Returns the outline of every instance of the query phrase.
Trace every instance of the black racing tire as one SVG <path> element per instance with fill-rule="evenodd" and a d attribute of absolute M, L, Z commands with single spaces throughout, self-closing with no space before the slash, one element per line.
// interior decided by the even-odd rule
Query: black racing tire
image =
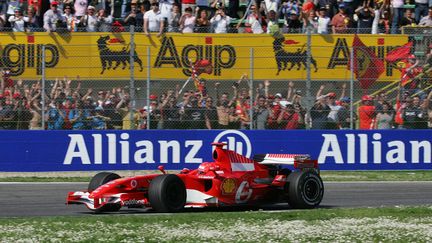
<path fill-rule="evenodd" d="M 183 210 L 186 203 L 186 190 L 184 182 L 177 176 L 172 174 L 166 174 L 155 177 L 150 183 L 148 192 L 148 196 L 150 204 L 153 209 L 158 212 L 171 212 L 169 213 L 178 212 Z"/>
<path fill-rule="evenodd" d="M 109 172 L 101 172 L 97 174 L 91 179 L 91 180 L 88 186 L 88 192 L 92 192 L 99 187 L 113 180 L 121 178 L 118 174 L 113 173 Z M 105 204 L 105 205 L 101 207 L 96 209 L 92 209 L 95 213 L 112 212 L 116 212 L 120 210 L 121 206 L 121 204 L 117 203 L 113 204 Z"/>
<path fill-rule="evenodd" d="M 101 172 L 97 174 L 90 180 L 89 186 L 88 184 L 88 192 L 92 192 L 99 187 L 113 180 L 121 178 L 118 174 L 113 173 L 109 172 Z"/>
<path fill-rule="evenodd" d="M 288 202 L 291 207 L 297 209 L 308 209 L 317 207 L 321 202 L 323 198 L 324 192 L 324 186 L 321 177 L 317 173 L 310 171 L 297 171 L 290 173 L 287 179 L 288 183 L 286 187 L 288 198 Z"/>

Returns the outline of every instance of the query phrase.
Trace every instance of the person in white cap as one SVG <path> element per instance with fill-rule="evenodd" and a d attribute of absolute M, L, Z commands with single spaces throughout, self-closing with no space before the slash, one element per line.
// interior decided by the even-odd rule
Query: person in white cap
<path fill-rule="evenodd" d="M 95 32 L 97 31 L 98 23 L 98 19 L 95 13 L 96 11 L 95 7 L 94 7 L 90 5 L 90 6 L 87 7 L 87 13 L 80 21 L 82 27 L 84 27 L 86 32 Z"/>
<path fill-rule="evenodd" d="M 58 6 L 58 2 L 54 1 L 51 3 L 50 9 L 45 12 L 43 20 L 44 24 L 43 26 L 46 31 L 49 32 L 56 31 L 56 30 L 58 23 L 63 22 L 67 21 L 66 20 L 62 15 L 61 10 L 60 12 L 57 8 Z"/>

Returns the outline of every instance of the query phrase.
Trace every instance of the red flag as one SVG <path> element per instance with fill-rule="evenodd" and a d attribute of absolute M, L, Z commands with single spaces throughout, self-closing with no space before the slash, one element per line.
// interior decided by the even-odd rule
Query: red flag
<path fill-rule="evenodd" d="M 285 44 L 289 45 L 293 44 L 297 44 L 300 43 L 294 40 L 285 40 L 284 43 Z"/>
<path fill-rule="evenodd" d="M 385 61 L 392 63 L 392 62 L 396 62 L 400 60 L 407 59 L 410 54 L 413 43 L 414 42 L 409 42 L 404 45 L 400 47 L 394 49 L 388 53 L 387 54 L 385 59 L 387 60 Z"/>
<path fill-rule="evenodd" d="M 368 89 L 379 77 L 384 71 L 384 65 L 383 61 L 379 59 L 374 52 L 363 43 L 356 34 L 353 41 L 353 54 L 354 58 L 353 62 L 354 72 L 356 76 L 360 83 L 361 89 Z"/>

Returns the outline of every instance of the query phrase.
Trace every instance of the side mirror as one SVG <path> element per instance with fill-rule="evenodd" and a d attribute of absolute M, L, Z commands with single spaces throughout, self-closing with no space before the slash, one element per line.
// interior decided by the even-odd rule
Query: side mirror
<path fill-rule="evenodd" d="M 166 171 L 164 170 L 164 166 L 160 165 L 159 167 L 158 165 L 158 170 L 159 170 L 164 174 L 166 174 Z"/>

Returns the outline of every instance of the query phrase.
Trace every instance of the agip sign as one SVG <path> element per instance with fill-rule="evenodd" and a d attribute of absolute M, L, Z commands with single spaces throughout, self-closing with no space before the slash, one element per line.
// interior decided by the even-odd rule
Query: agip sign
<path fill-rule="evenodd" d="M 205 74 L 207 79 L 220 80 L 239 79 L 239 74 L 252 71 L 254 79 L 302 79 L 306 78 L 307 53 L 306 49 L 307 37 L 303 35 L 285 35 L 283 41 L 278 41 L 269 35 L 229 34 L 167 34 L 160 38 L 154 36 L 148 37 L 141 33 L 134 33 L 135 52 L 131 60 L 130 56 L 131 52 L 130 33 L 73 33 L 69 35 L 64 35 L 40 33 L 29 34 L 25 33 L 16 33 L 12 35 L 0 33 L 0 66 L 10 67 L 12 75 L 26 79 L 37 79 L 41 75 L 42 59 L 42 45 L 46 50 L 46 57 L 45 62 L 47 78 L 53 78 L 65 75 L 72 77 L 76 76 L 78 69 L 80 76 L 90 79 L 127 79 L 130 75 L 131 62 L 134 62 L 134 71 L 136 79 L 145 78 L 147 74 L 147 67 L 151 68 L 151 78 L 165 80 L 184 79 L 190 76 L 190 65 L 198 59 L 204 58 L 210 60 L 213 66 L 213 73 L 209 75 Z M 312 35 L 311 42 L 312 79 L 322 80 L 349 79 L 350 73 L 347 66 L 353 39 L 353 35 Z M 386 53 L 396 46 L 400 46 L 408 42 L 408 36 L 402 35 L 389 35 L 384 37 L 380 35 L 360 35 L 360 39 L 367 45 L 371 47 L 380 59 L 384 59 Z M 386 70 L 380 77 L 381 81 L 398 79 L 400 74 L 387 63 Z M 147 52 L 150 48 L 150 59 Z"/>

